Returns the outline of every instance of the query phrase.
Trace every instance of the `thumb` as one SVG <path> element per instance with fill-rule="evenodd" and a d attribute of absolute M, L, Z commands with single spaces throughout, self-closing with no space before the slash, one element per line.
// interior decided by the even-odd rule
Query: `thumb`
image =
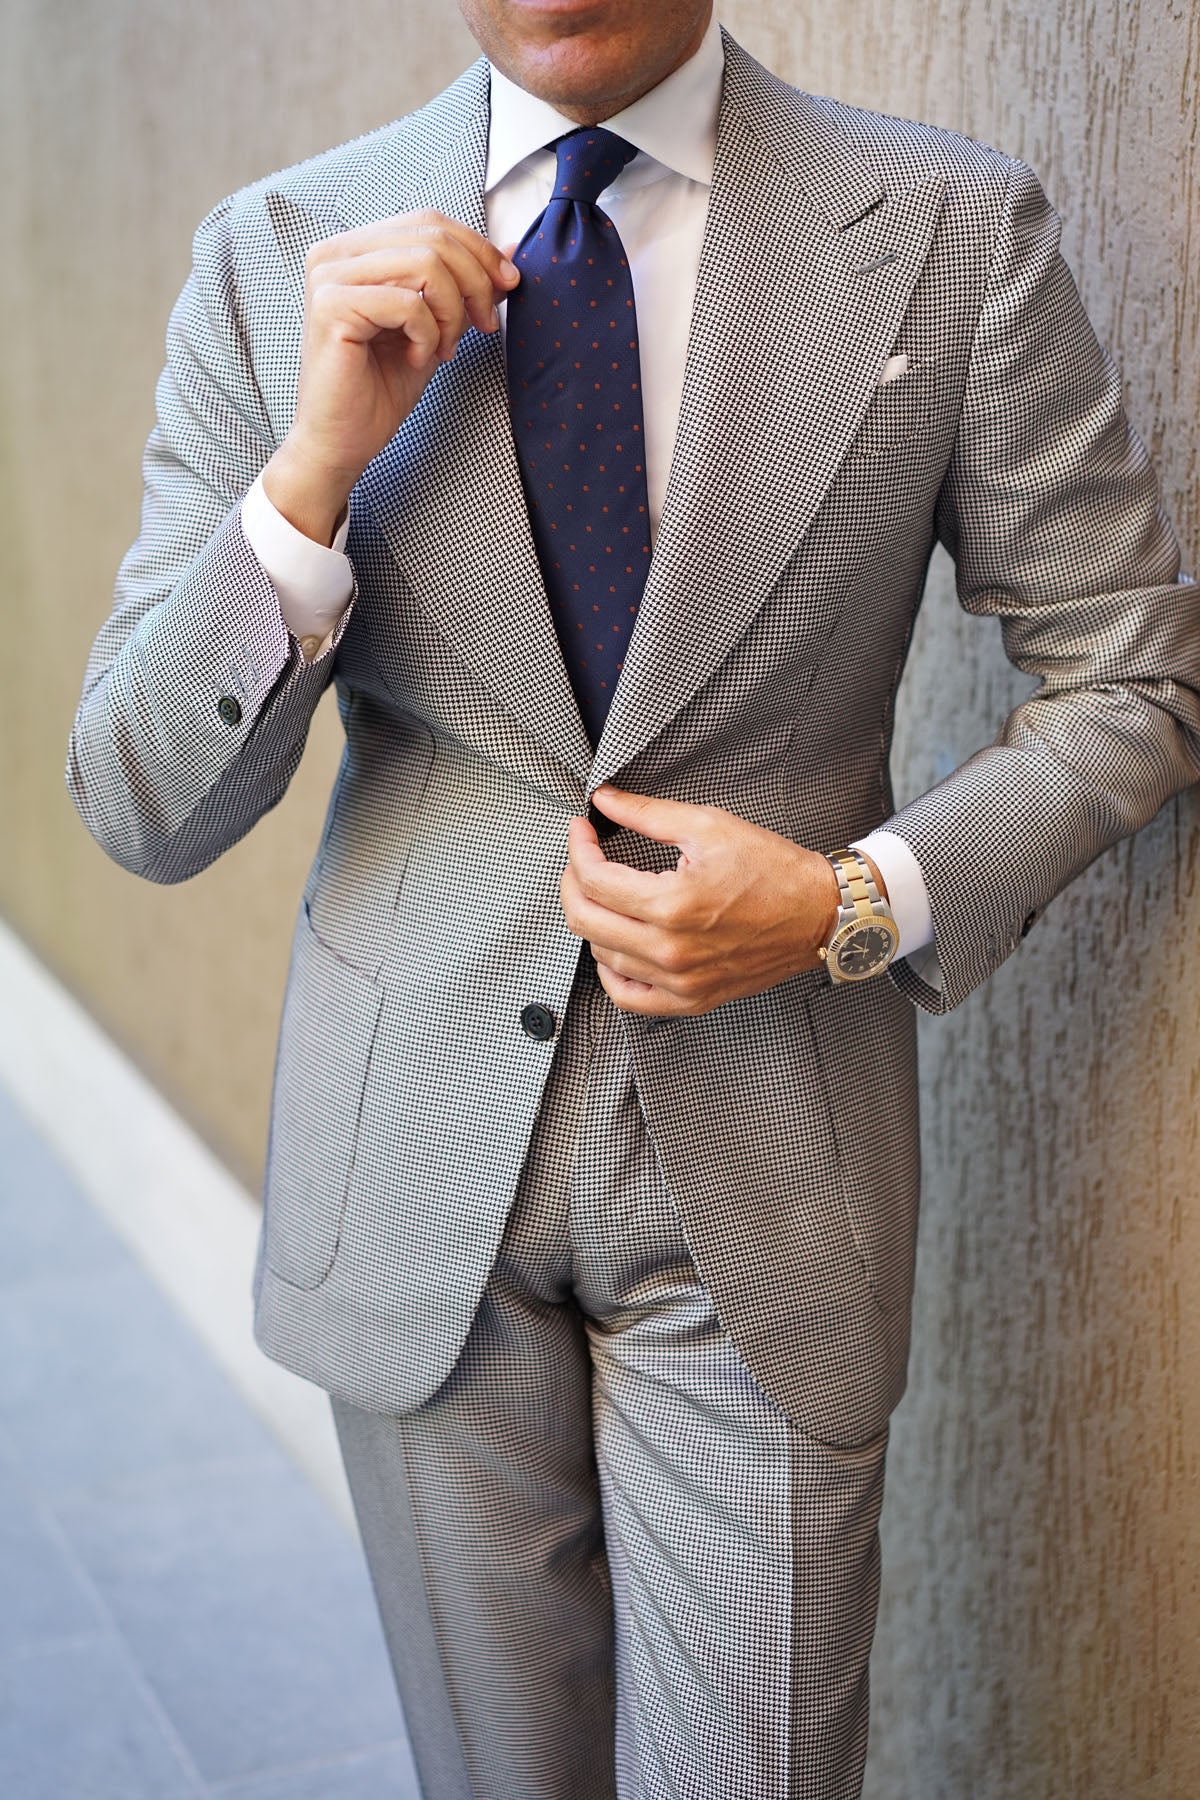
<path fill-rule="evenodd" d="M 598 853 L 603 860 L 603 850 L 597 833 L 591 822 L 583 815 L 572 816 L 568 829 L 568 850 L 572 861 L 578 855 L 592 856 Z"/>

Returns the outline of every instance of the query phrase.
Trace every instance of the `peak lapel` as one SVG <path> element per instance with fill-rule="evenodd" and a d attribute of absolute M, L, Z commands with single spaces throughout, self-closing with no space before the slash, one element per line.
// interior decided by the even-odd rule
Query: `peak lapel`
<path fill-rule="evenodd" d="M 663 729 L 719 666 L 765 599 L 816 514 L 868 406 L 926 257 L 945 194 L 940 176 L 892 196 L 812 101 L 777 82 L 728 40 L 725 94 L 692 325 L 679 427 L 660 531 L 636 628 L 593 769 L 593 785 L 612 778 Z"/>
<path fill-rule="evenodd" d="M 500 337 L 467 331 L 452 362 L 437 371 L 417 408 L 360 479 L 354 498 L 369 506 L 405 584 L 469 667 L 514 716 L 583 780 L 593 757 L 559 649 L 529 528 L 509 422 L 505 367 Z M 488 66 L 481 61 L 424 111 L 403 122 L 337 202 L 338 226 L 357 227 L 418 208 L 431 208 L 486 234 L 483 198 L 489 121 Z M 286 227 L 277 195 L 272 209 L 278 238 L 303 294 L 304 235 Z"/>

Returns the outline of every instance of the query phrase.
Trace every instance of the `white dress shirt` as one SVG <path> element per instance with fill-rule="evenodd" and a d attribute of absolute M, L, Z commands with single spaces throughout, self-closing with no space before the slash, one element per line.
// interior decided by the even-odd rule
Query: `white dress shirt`
<path fill-rule="evenodd" d="M 694 294 L 713 170 L 724 65 L 720 28 L 714 18 L 695 54 L 648 94 L 602 123 L 638 150 L 598 202 L 616 226 L 629 261 L 638 320 L 651 542 L 659 526 L 678 423 Z M 509 252 L 545 207 L 552 193 L 557 158 L 547 145 L 578 127 L 546 103 L 515 85 L 493 65 L 485 208 L 489 240 Z M 284 619 L 308 659 L 324 654 L 352 587 L 351 567 L 344 552 L 349 520 L 343 520 L 331 549 L 320 546 L 293 528 L 269 502 L 259 478 L 243 501 L 242 524 L 248 542 L 276 589 Z M 933 923 L 923 876 L 908 844 L 887 831 L 875 831 L 857 844 L 878 864 L 900 932 L 901 954 L 909 955 L 933 942 Z"/>

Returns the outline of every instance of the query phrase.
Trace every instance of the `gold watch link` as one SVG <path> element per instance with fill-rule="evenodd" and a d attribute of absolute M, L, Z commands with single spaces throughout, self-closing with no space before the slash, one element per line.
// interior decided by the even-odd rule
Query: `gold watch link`
<path fill-rule="evenodd" d="M 866 980 L 882 972 L 893 959 L 899 946 L 899 931 L 888 903 L 880 893 L 869 864 L 859 852 L 851 849 L 841 849 L 827 854 L 838 880 L 841 902 L 829 941 L 817 951 L 834 983 Z"/>

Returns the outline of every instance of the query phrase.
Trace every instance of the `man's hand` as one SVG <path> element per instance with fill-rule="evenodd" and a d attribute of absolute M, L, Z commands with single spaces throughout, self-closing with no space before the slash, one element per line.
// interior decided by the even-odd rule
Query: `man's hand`
<path fill-rule="evenodd" d="M 817 949 L 829 937 L 839 902 L 838 881 L 827 858 L 723 810 L 628 794 L 605 786 L 593 796 L 598 809 L 615 822 L 653 840 L 680 848 L 675 870 L 655 875 L 606 860 L 594 828 L 582 817 L 571 821 L 568 863 L 561 882 L 562 905 L 570 930 L 589 941 L 605 990 L 621 1009 L 646 1015 L 699 1015 L 731 1000 L 759 993 L 818 963 Z"/>
<path fill-rule="evenodd" d="M 396 217 L 318 243 L 308 251 L 301 370 L 293 426 L 264 471 L 264 487 L 270 501 L 299 531 L 328 546 L 354 483 L 416 405 L 438 364 L 449 361 L 469 324 L 486 333 L 498 329 L 496 303 L 519 283 L 518 271 L 494 245 L 469 228 L 430 210 Z"/>

